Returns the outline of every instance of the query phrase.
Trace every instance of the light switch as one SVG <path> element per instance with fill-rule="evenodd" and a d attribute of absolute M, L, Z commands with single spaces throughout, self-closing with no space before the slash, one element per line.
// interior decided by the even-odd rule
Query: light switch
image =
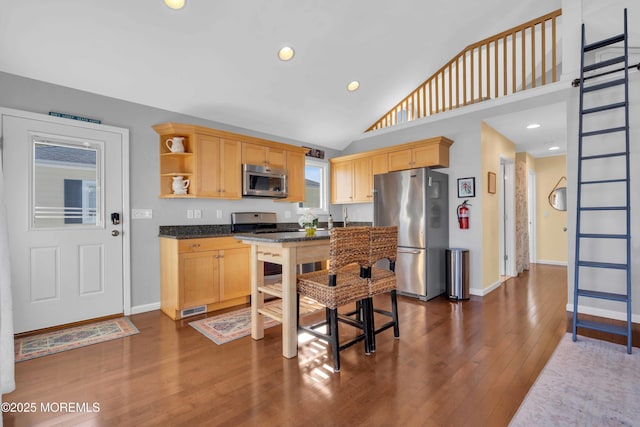
<path fill-rule="evenodd" d="M 219 210 L 216 210 L 216 218 L 218 219 L 222 219 L 223 217 L 223 211 L 221 209 L 217 209 Z"/>
<path fill-rule="evenodd" d="M 200 209 L 196 209 L 195 211 L 194 209 L 194 217 L 195 219 L 199 219 L 202 218 L 202 211 Z"/>
<path fill-rule="evenodd" d="M 193 219 L 194 217 L 194 211 L 192 210 L 187 210 L 187 218 L 189 219 Z"/>
<path fill-rule="evenodd" d="M 152 209 L 132 209 L 131 213 L 133 214 L 131 215 L 133 219 L 151 219 L 152 217 Z"/>

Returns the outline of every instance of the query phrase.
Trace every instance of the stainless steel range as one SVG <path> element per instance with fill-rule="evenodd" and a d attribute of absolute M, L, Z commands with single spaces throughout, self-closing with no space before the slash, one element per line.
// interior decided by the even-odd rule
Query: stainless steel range
<path fill-rule="evenodd" d="M 277 219 L 277 214 L 273 212 L 236 212 L 231 214 L 231 231 L 234 233 L 267 233 L 286 232 L 305 231 L 295 227 L 288 227 L 278 226 Z M 282 265 L 264 262 L 264 277 L 279 275 L 282 273 Z M 325 268 L 325 262 L 315 262 L 317 263 L 302 264 L 298 265 L 298 274 L 314 271 Z"/>
<path fill-rule="evenodd" d="M 272 212 L 236 212 L 231 214 L 231 231 L 234 233 L 271 233 L 279 231 L 277 224 L 277 214 Z M 282 265 L 264 262 L 264 276 L 270 276 L 282 274 Z"/>

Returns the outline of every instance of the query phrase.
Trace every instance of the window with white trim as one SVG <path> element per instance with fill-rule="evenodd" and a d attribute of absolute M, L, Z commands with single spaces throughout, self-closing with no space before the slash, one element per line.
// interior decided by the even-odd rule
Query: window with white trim
<path fill-rule="evenodd" d="M 305 201 L 298 204 L 298 213 L 310 212 L 317 214 L 328 214 L 328 164 L 326 163 L 311 159 L 306 159 L 305 164 Z"/>

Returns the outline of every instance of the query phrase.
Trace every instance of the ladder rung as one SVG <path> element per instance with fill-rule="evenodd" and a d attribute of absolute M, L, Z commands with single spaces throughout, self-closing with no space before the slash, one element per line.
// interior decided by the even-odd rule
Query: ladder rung
<path fill-rule="evenodd" d="M 584 137 L 599 135 L 610 133 L 626 131 L 628 127 L 624 126 L 620 126 L 622 127 L 618 127 L 605 129 L 595 131 L 583 132 L 582 135 Z"/>
<path fill-rule="evenodd" d="M 578 266 L 601 268 L 616 269 L 623 270 L 627 269 L 627 264 L 609 263 L 600 262 L 586 261 L 579 261 Z"/>
<path fill-rule="evenodd" d="M 584 46 L 583 51 L 587 52 L 607 46 L 623 41 L 625 38 L 625 34 L 620 34 L 615 36 Z"/>
<path fill-rule="evenodd" d="M 583 92 L 590 92 L 604 89 L 624 84 L 626 80 L 623 78 L 606 82 L 587 87 L 583 87 Z"/>
<path fill-rule="evenodd" d="M 603 111 L 619 108 L 626 106 L 626 102 L 620 102 L 618 103 L 614 103 L 588 109 L 582 111 L 582 114 L 588 114 Z"/>
<path fill-rule="evenodd" d="M 587 72 L 613 65 L 619 63 L 624 62 L 625 58 L 625 56 L 621 56 L 619 57 L 613 58 L 600 62 L 588 65 L 583 68 L 583 72 Z"/>
<path fill-rule="evenodd" d="M 623 326 L 614 325 L 610 324 L 597 322 L 578 319 L 575 325 L 578 327 L 606 332 L 607 332 L 619 335 L 627 336 L 627 328 Z"/>
<path fill-rule="evenodd" d="M 579 210 L 582 211 L 610 211 L 627 210 L 627 206 L 605 206 L 599 207 L 592 206 L 590 207 L 580 207 Z"/>
<path fill-rule="evenodd" d="M 614 239 L 624 239 L 628 238 L 628 235 L 624 234 L 606 234 L 586 233 L 581 233 L 577 235 L 581 238 L 593 238 Z"/>
<path fill-rule="evenodd" d="M 627 154 L 626 152 L 615 152 L 617 153 L 599 154 L 601 155 L 585 156 L 580 159 L 582 160 L 586 160 L 604 158 L 624 156 L 628 155 Z"/>
<path fill-rule="evenodd" d="M 580 184 L 584 185 L 593 184 L 612 183 L 617 183 L 626 182 L 627 180 L 628 179 L 621 178 L 619 179 L 599 180 L 586 181 L 582 181 Z"/>
<path fill-rule="evenodd" d="M 625 294 L 620 294 L 605 292 L 589 290 L 579 289 L 578 292 L 578 296 L 590 297 L 591 298 L 610 300 L 614 301 L 625 302 L 628 300 L 628 296 Z"/>

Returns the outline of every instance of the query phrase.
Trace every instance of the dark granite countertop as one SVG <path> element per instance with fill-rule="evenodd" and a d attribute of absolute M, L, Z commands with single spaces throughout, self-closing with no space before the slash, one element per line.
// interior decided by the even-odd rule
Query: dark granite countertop
<path fill-rule="evenodd" d="M 231 224 L 222 224 L 220 225 L 171 225 L 159 227 L 159 237 L 179 239 L 237 236 L 237 233 L 231 233 Z M 301 229 L 297 223 L 277 223 L 279 233 L 267 233 L 270 235 L 280 235 L 288 233 L 299 233 L 293 230 Z M 362 222 L 348 223 L 353 226 L 370 226 L 372 223 Z M 319 228 L 326 228 L 327 224 L 325 222 L 319 224 Z M 336 222 L 333 224 L 337 227 L 342 226 L 342 222 Z M 248 233 L 249 235 L 258 236 L 259 234 Z M 319 229 L 318 233 L 322 232 Z M 271 238 L 269 241 L 273 241 Z"/>
<path fill-rule="evenodd" d="M 252 233 L 242 233 L 234 234 L 234 237 L 239 240 L 274 243 L 296 242 L 316 240 L 328 240 L 330 236 L 329 230 L 317 230 L 314 236 L 307 236 L 305 231 L 287 232 L 264 233 L 260 234 Z"/>

